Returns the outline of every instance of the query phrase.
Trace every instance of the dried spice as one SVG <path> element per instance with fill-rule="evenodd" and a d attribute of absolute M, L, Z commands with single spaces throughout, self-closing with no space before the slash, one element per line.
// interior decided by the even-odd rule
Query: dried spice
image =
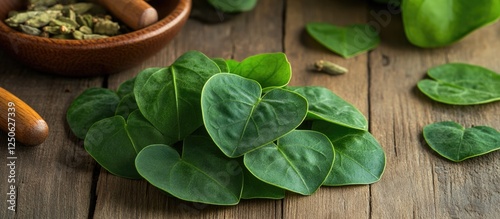
<path fill-rule="evenodd" d="M 347 69 L 334 63 L 328 61 L 320 60 L 314 63 L 317 71 L 322 72 L 323 72 L 334 75 L 338 75 L 347 73 L 348 71 Z"/>
<path fill-rule="evenodd" d="M 11 11 L 5 21 L 7 25 L 27 34 L 37 36 L 54 38 L 59 39 L 98 39 L 121 34 L 127 32 L 127 28 L 116 21 L 114 21 L 112 17 L 106 13 L 105 9 L 98 5 L 90 2 L 81 2 L 74 0 L 30 0 L 26 11 Z"/>

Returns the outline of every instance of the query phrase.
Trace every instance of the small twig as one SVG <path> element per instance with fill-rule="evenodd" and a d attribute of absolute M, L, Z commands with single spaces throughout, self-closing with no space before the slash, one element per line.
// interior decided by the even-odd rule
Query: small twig
<path fill-rule="evenodd" d="M 320 60 L 314 63 L 317 71 L 322 72 L 323 72 L 334 75 L 338 75 L 347 73 L 348 71 L 347 69 L 334 63 L 328 61 Z"/>

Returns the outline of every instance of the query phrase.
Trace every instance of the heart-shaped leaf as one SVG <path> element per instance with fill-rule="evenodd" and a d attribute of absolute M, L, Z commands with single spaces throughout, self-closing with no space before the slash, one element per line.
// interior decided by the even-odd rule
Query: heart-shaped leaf
<path fill-rule="evenodd" d="M 214 76 L 208 80 L 203 89 L 201 101 L 204 124 L 208 132 L 214 141 L 227 156 L 232 157 L 237 157 L 263 146 L 277 139 L 298 127 L 304 119 L 307 113 L 307 102 L 305 98 L 294 92 L 282 89 L 273 89 L 261 97 L 262 93 L 261 86 L 256 81 L 244 78 L 238 75 L 226 73 L 222 73 Z"/>
<path fill-rule="evenodd" d="M 334 165 L 327 179 L 323 184 L 327 186 L 337 186 L 361 184 L 370 184 L 379 181 L 384 172 L 386 161 L 385 153 L 377 141 L 368 131 L 362 130 L 352 129 L 323 121 L 313 121 L 313 130 L 321 131 L 324 134 L 331 140 L 334 146 L 336 156 Z"/>
<path fill-rule="evenodd" d="M 113 174 L 127 178 L 141 178 L 137 172 L 134 163 L 135 158 L 138 152 L 148 145 L 162 143 L 167 139 L 147 121 L 138 110 L 130 114 L 127 123 L 122 116 L 115 116 L 104 119 L 97 122 L 89 129 L 88 134 L 84 141 L 85 150 L 104 168 Z"/>
<path fill-rule="evenodd" d="M 428 75 L 434 80 L 423 79 L 418 84 L 418 88 L 425 94 L 432 99 L 436 101 L 448 104 L 461 105 L 470 105 L 487 103 L 500 100 L 500 75 L 488 69 L 478 66 L 460 63 L 451 63 L 432 68 L 428 71 Z"/>
<path fill-rule="evenodd" d="M 404 0 L 402 3 L 403 21 L 406 34 L 409 41 L 415 45 L 422 47 L 436 47 L 449 45 L 461 39 L 473 31 L 485 25 L 495 22 L 500 16 L 500 1 L 496 0 L 451 0 L 447 1 L 425 0 Z"/>
<path fill-rule="evenodd" d="M 115 175 L 127 178 L 137 179 L 142 177 L 137 173 L 134 162 L 137 152 L 126 130 L 126 122 L 122 116 L 114 116 L 98 121 L 90 128 L 87 136 L 84 141 L 84 145 L 87 152 L 104 168 L 109 172 Z"/>
<path fill-rule="evenodd" d="M 474 157 L 489 153 L 496 150 L 500 149 L 500 132 L 490 127 L 484 126 L 477 126 L 469 128 L 465 128 L 454 122 L 447 121 L 443 122 L 440 122 L 428 125 L 424 127 L 423 132 L 424 137 L 428 145 L 435 151 L 442 156 L 454 162 L 459 162 Z"/>
<path fill-rule="evenodd" d="M 327 23 L 310 22 L 306 25 L 306 29 L 310 36 L 311 36 L 321 44 L 330 50 L 346 58 L 349 58 L 373 49 L 377 47 L 380 41 L 380 39 L 374 28 L 369 25 L 363 24 L 356 24 L 343 27 L 337 26 Z"/>
<path fill-rule="evenodd" d="M 125 97 L 126 95 L 133 94 L 133 90 L 135 83 L 136 77 L 134 77 L 130 79 L 120 84 L 120 85 L 117 90 L 117 93 L 120 98 L 121 99 Z"/>
<path fill-rule="evenodd" d="M 128 118 L 129 114 L 137 110 L 138 108 L 137 103 L 135 99 L 135 95 L 132 93 L 129 94 L 124 96 L 123 96 L 116 108 L 115 115 L 120 115 L 124 117 L 126 119 Z"/>
<path fill-rule="evenodd" d="M 139 108 L 145 117 L 159 130 L 172 141 L 166 143 L 168 144 L 179 141 L 190 134 L 203 124 L 201 113 L 200 101 L 201 91 L 206 81 L 213 75 L 220 72 L 220 70 L 217 64 L 200 52 L 191 51 L 186 53 L 177 59 L 169 68 L 154 69 L 150 69 L 140 73 L 137 77 L 135 84 L 134 91 L 137 103 Z"/>
<path fill-rule="evenodd" d="M 363 130 L 368 130 L 368 123 L 364 115 L 355 107 L 335 94 L 330 90 L 324 87 L 308 86 L 304 87 L 287 87 L 290 89 L 300 94 L 306 98 L 309 104 L 308 115 L 308 119 L 317 119 L 326 121 L 348 127 Z"/>
<path fill-rule="evenodd" d="M 287 59 L 286 55 L 282 53 L 271 53 L 267 54 L 261 54 L 249 57 L 245 59 L 240 63 L 236 66 L 232 72 L 246 78 L 256 80 L 262 87 L 265 91 L 274 88 L 283 87 L 287 85 L 291 79 L 291 68 L 290 64 Z"/>
<path fill-rule="evenodd" d="M 77 97 L 72 103 L 68 109 L 66 116 L 69 126 L 73 133 L 80 139 L 84 139 L 90 127 L 96 122 L 102 119 L 114 116 L 116 108 L 120 100 L 119 96 L 114 92 L 108 89 L 102 88 L 89 88 Z"/>
<path fill-rule="evenodd" d="M 244 184 L 242 194 L 242 199 L 255 199 L 259 198 L 272 199 L 281 199 L 285 197 L 285 190 L 262 181 L 257 178 L 244 167 Z"/>
<path fill-rule="evenodd" d="M 307 195 L 313 194 L 324 182 L 332 168 L 335 157 L 333 146 L 329 139 L 323 134 L 315 131 L 305 130 L 296 130 L 277 140 L 277 144 L 271 143 L 263 147 L 244 155 L 244 163 L 250 172 L 262 181 L 300 194 Z"/>
<path fill-rule="evenodd" d="M 198 136 L 190 136 L 185 139 L 183 148 L 182 157 L 180 157 L 177 151 L 171 147 L 166 145 L 152 145 L 145 148 L 140 152 L 136 159 L 136 166 L 139 173 L 150 183 L 160 189 L 182 200 L 211 204 L 224 205 L 234 205 L 238 203 L 240 198 L 243 184 L 243 175 L 241 171 L 230 171 L 229 166 L 239 165 L 237 161 L 230 159 L 223 154 L 219 150 L 208 137 Z"/>

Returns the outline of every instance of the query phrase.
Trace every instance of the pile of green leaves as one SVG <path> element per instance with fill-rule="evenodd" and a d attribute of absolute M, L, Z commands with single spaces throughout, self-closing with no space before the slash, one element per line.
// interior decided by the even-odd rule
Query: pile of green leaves
<path fill-rule="evenodd" d="M 160 189 L 182 200 L 219 205 L 235 205 L 241 199 L 262 198 L 281 199 L 289 191 L 305 195 L 313 194 L 321 186 L 336 186 L 373 183 L 379 180 L 385 168 L 385 154 L 378 142 L 367 130 L 367 120 L 356 108 L 326 88 L 311 86 L 296 87 L 288 86 L 292 74 L 290 64 L 283 53 L 262 54 L 249 57 L 241 62 L 233 60 L 211 59 L 199 52 L 191 51 L 181 56 L 170 67 L 145 69 L 134 78 L 123 83 L 116 92 L 105 88 L 92 88 L 85 91 L 73 101 L 67 112 L 67 121 L 74 134 L 84 140 L 84 147 L 99 164 L 111 173 L 122 177 L 136 179 L 143 178 Z"/>

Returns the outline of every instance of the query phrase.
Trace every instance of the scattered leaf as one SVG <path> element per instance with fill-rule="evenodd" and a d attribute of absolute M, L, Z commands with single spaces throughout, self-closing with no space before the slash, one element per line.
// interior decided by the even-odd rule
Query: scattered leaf
<path fill-rule="evenodd" d="M 330 50 L 340 55 L 345 58 L 349 58 L 373 49 L 377 47 L 380 41 L 380 39 L 374 28 L 369 25 L 363 24 L 356 24 L 343 27 L 337 26 L 327 23 L 310 22 L 306 25 L 306 29 L 309 34 L 310 35 L 321 44 Z"/>
<path fill-rule="evenodd" d="M 500 132 L 499 132 L 493 128 L 486 126 L 477 126 L 469 128 L 463 128 L 460 124 L 450 121 L 443 122 L 440 122 L 428 125 L 424 127 L 423 132 L 424 137 L 428 145 L 435 151 L 442 156 L 454 162 L 459 162 L 474 157 L 486 154 L 496 150 L 500 149 Z"/>
<path fill-rule="evenodd" d="M 426 79 L 422 80 L 418 83 L 418 88 L 425 94 L 432 99 L 436 101 L 448 104 L 461 105 L 470 105 L 487 103 L 500 100 L 500 75 L 488 69 L 478 66 L 460 63 L 452 63 L 435 67 L 429 70 L 428 74 L 433 80 Z"/>

